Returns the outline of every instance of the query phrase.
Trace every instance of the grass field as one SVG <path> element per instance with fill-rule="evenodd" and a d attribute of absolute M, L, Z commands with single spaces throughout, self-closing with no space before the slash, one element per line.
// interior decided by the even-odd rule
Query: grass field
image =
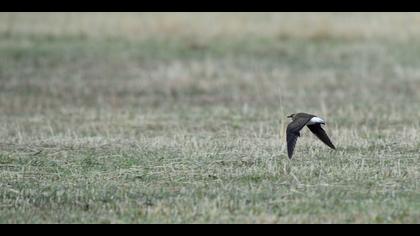
<path fill-rule="evenodd" d="M 405 13 L 371 14 L 347 13 L 230 14 L 190 13 L 0 13 L 0 223 L 420 223 L 420 14 Z M 308 129 L 304 129 L 296 147 L 294 159 L 288 160 L 285 145 L 285 128 L 289 121 L 285 116 L 301 111 L 316 114 L 327 120 L 326 130 L 338 150 L 333 151 L 321 143 Z"/>

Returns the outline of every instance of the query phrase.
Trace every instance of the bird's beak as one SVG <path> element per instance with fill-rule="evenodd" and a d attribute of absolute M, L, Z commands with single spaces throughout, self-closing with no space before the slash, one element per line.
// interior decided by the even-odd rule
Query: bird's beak
<path fill-rule="evenodd" d="M 292 115 L 288 115 L 287 118 L 292 118 Z"/>

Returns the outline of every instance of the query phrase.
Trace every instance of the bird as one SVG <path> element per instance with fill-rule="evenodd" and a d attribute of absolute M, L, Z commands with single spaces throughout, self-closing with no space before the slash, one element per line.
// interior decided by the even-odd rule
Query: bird
<path fill-rule="evenodd" d="M 289 159 L 292 159 L 293 154 L 294 150 L 298 137 L 300 137 L 300 130 L 306 125 L 312 133 L 313 133 L 324 143 L 332 149 L 336 149 L 323 128 L 321 126 L 322 124 L 325 125 L 325 121 L 321 118 L 317 116 L 311 114 L 303 113 L 295 113 L 286 117 L 292 119 L 292 122 L 288 124 L 286 131 L 287 146 L 287 150 Z"/>

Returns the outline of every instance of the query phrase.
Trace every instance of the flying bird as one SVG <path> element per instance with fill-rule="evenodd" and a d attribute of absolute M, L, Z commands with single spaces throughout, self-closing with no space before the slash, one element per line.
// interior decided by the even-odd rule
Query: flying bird
<path fill-rule="evenodd" d="M 291 159 L 293 155 L 294 150 L 298 137 L 300 137 L 300 130 L 306 125 L 310 130 L 313 133 L 324 143 L 331 148 L 335 150 L 335 147 L 324 130 L 321 126 L 321 123 L 325 125 L 325 121 L 319 117 L 310 114 L 304 113 L 298 113 L 287 116 L 288 118 L 292 118 L 292 122 L 287 126 L 286 134 L 287 144 L 288 157 Z"/>

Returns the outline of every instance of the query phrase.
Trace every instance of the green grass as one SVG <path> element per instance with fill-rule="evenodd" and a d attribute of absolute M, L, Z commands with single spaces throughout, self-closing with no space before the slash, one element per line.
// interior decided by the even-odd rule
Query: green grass
<path fill-rule="evenodd" d="M 420 147 L 419 95 L 420 41 L 416 31 L 407 31 L 399 26 L 404 16 L 350 15 L 351 21 L 346 21 L 345 15 L 293 15 L 259 14 L 223 15 L 215 18 L 188 14 L 126 15 L 112 16 L 122 22 L 117 34 L 111 33 L 114 25 L 103 17 L 105 24 L 91 33 L 82 22 L 89 16 L 81 14 L 79 30 L 77 17 L 70 18 L 69 28 L 59 28 L 67 21 L 58 15 L 2 14 L 0 27 L 0 223 L 420 223 L 420 157 L 418 151 Z M 336 151 L 330 150 L 305 128 L 298 142 L 293 160 L 287 158 L 284 133 L 288 120 L 285 116 L 300 111 L 317 114 L 327 120 L 326 130 L 337 147 Z M 368 24 L 355 27 L 352 22 L 374 22 L 383 20 L 389 23 L 382 31 Z M 35 21 L 44 18 L 58 19 L 43 28 Z M 300 26 L 311 25 L 316 29 L 309 34 Z M 288 28 L 275 28 L 279 21 Z M 419 15 L 409 15 L 414 22 Z M 93 19 L 101 19 L 101 15 L 92 15 Z M 137 22 L 145 28 L 135 28 Z"/>

